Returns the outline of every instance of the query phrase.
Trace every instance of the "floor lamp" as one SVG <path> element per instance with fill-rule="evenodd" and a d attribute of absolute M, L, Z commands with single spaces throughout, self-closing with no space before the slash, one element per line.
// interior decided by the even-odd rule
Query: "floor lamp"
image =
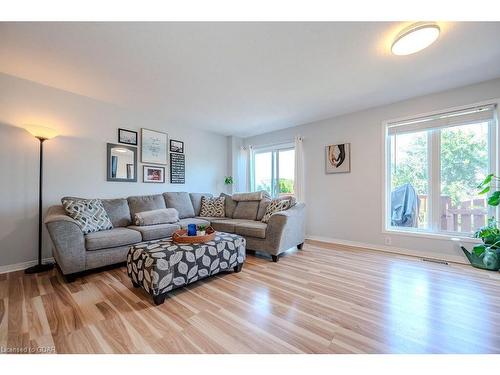
<path fill-rule="evenodd" d="M 39 181 L 38 224 L 38 263 L 35 265 L 26 269 L 24 273 L 30 274 L 48 271 L 54 267 L 54 263 L 42 263 L 42 202 L 43 194 L 42 196 L 43 178 L 43 142 L 56 136 L 58 134 L 52 129 L 40 126 L 32 125 L 27 125 L 26 130 L 39 140 Z"/>

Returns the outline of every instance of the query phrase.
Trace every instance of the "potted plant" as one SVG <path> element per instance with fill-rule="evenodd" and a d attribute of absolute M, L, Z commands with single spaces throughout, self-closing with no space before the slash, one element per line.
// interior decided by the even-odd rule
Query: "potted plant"
<path fill-rule="evenodd" d="M 202 236 L 206 235 L 206 226 L 204 225 L 198 225 L 197 230 L 197 236 Z"/>
<path fill-rule="evenodd" d="M 498 221 L 493 217 L 488 219 L 487 225 L 480 228 L 474 233 L 474 238 L 480 238 L 484 243 L 474 246 L 471 253 L 462 246 L 461 247 L 471 264 L 475 267 L 483 269 L 499 271 L 500 267 L 500 231 L 498 227 Z M 481 190 L 479 193 L 481 195 L 486 194 L 492 191 L 492 189 L 497 189 L 500 178 L 490 173 L 477 188 Z M 500 190 L 496 190 L 488 197 L 487 202 L 489 206 L 497 207 L 500 203 Z"/>
<path fill-rule="evenodd" d="M 230 185 L 233 184 L 233 177 L 231 176 L 226 176 L 224 180 L 224 182 L 226 185 Z"/>

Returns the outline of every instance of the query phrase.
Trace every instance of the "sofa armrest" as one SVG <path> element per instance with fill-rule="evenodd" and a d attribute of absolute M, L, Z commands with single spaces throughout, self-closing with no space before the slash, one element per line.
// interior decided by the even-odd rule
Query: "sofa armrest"
<path fill-rule="evenodd" d="M 275 250 L 276 248 L 276 254 L 303 243 L 305 239 L 305 203 L 298 203 L 294 206 L 287 210 L 275 213 L 270 217 L 266 231 L 266 240 L 270 242 Z"/>
<path fill-rule="evenodd" d="M 54 206 L 49 208 L 44 221 L 54 246 L 53 251 L 54 256 L 60 268 L 65 275 L 85 270 L 85 259 L 86 255 L 85 238 L 81 228 L 75 220 L 65 214 L 64 209 L 60 206 Z"/>

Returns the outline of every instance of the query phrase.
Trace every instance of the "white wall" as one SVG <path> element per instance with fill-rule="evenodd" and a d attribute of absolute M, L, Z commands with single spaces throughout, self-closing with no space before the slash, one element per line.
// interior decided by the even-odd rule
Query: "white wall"
<path fill-rule="evenodd" d="M 19 127 L 29 122 L 54 128 L 63 134 L 45 143 L 44 173 L 44 211 L 48 206 L 59 203 L 62 196 L 69 195 L 84 197 L 121 197 L 170 191 L 209 192 L 218 193 L 224 189 L 223 179 L 227 173 L 227 137 L 186 127 L 181 123 L 173 124 L 165 123 L 151 115 L 136 113 L 112 104 L 77 95 L 6 75 L 0 73 L 0 267 L 36 259 L 38 171 L 38 140 Z M 139 131 L 141 127 L 167 132 L 170 138 L 185 141 L 186 165 L 186 185 L 142 183 L 142 163 L 138 165 L 138 183 L 106 182 L 106 142 L 116 143 L 118 127 Z M 44 256 L 50 256 L 48 234 L 44 232 Z"/>
<path fill-rule="evenodd" d="M 244 139 L 245 144 L 254 146 L 291 140 L 296 134 L 304 137 L 305 166 L 306 172 L 307 234 L 311 238 L 332 239 L 368 244 L 376 248 L 390 250 L 407 249 L 414 254 L 466 262 L 466 257 L 448 240 L 441 240 L 413 237 L 406 235 L 391 235 L 392 243 L 390 247 L 385 247 L 385 236 L 382 232 L 382 175 L 383 171 L 381 125 L 383 121 L 457 106 L 466 105 L 489 99 L 500 98 L 500 79 L 409 100 L 291 128 Z M 337 143 L 351 142 L 351 174 L 325 174 L 324 146 Z"/>

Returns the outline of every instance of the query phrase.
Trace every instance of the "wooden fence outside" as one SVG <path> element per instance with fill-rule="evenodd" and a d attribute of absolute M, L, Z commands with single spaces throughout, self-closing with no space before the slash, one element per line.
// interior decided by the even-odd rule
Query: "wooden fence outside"
<path fill-rule="evenodd" d="M 441 220 L 441 230 L 455 232 L 470 233 L 485 225 L 487 221 L 488 211 L 486 201 L 484 198 L 473 198 L 473 199 L 461 202 L 455 206 L 453 206 L 450 196 L 441 196 L 441 203 L 440 201 L 441 212 L 440 216 Z M 420 214 L 427 215 L 428 199 L 427 195 L 419 195 L 420 203 Z"/>

